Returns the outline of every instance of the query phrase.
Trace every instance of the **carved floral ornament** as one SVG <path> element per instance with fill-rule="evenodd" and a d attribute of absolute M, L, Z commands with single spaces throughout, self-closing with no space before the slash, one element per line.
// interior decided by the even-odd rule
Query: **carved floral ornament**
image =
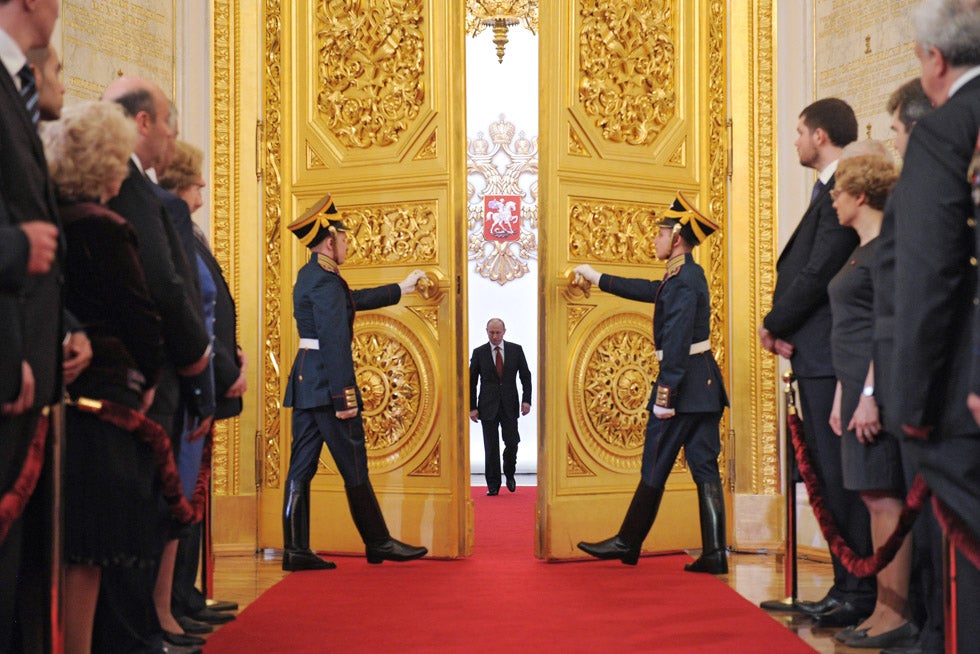
<path fill-rule="evenodd" d="M 318 62 L 316 77 L 316 111 L 326 130 L 347 147 L 362 148 L 393 145 L 418 116 L 425 98 L 425 40 L 422 28 L 424 0 L 387 0 L 381 3 L 370 0 L 320 0 L 315 17 L 315 33 Z"/>
<path fill-rule="evenodd" d="M 536 257 L 538 218 L 537 194 L 538 150 L 536 139 L 531 141 L 501 114 L 500 119 L 489 126 L 489 142 L 480 131 L 476 138 L 469 141 L 467 153 L 468 231 L 468 259 L 475 262 L 475 271 L 483 277 L 502 285 L 522 277 L 530 271 L 528 261 Z"/>
<path fill-rule="evenodd" d="M 608 141 L 633 145 L 650 145 L 676 111 L 675 69 L 676 63 L 673 21 L 674 0 L 621 0 L 613 4 L 603 0 L 582 0 L 579 13 L 579 100 L 584 110 Z"/>

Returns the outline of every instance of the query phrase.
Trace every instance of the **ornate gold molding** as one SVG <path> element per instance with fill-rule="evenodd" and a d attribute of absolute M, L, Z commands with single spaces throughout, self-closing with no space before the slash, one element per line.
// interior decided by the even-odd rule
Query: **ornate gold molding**
<path fill-rule="evenodd" d="M 650 236 L 656 233 L 659 211 L 650 205 L 591 200 L 584 198 L 569 198 L 571 205 L 568 212 L 568 236 L 569 258 L 580 261 L 658 265 L 656 257 L 654 241 Z"/>
<path fill-rule="evenodd" d="M 435 420 L 435 400 L 438 396 L 435 386 L 435 374 L 430 357 L 426 356 L 421 340 L 404 324 L 386 315 L 370 313 L 358 316 L 354 329 L 353 349 L 357 383 L 364 403 L 363 418 L 369 469 L 386 472 L 395 469 L 413 457 L 425 442 Z"/>
<path fill-rule="evenodd" d="M 646 0 L 622 0 L 616 3 L 589 0 L 579 3 L 579 99 L 587 115 L 592 118 L 606 140 L 633 145 L 650 145 L 676 111 L 675 71 L 676 67 L 672 1 L 656 3 Z"/>
<path fill-rule="evenodd" d="M 348 266 L 363 266 L 401 264 L 426 265 L 436 263 L 439 238 L 438 219 L 439 207 L 434 201 L 385 205 L 356 206 L 343 209 L 344 220 L 350 229 L 351 245 L 347 261 Z"/>
<path fill-rule="evenodd" d="M 425 36 L 422 27 L 424 12 L 424 0 L 391 0 L 381 3 L 362 0 L 322 0 L 317 3 L 314 28 L 319 65 L 317 71 L 316 112 L 325 124 L 325 129 L 347 147 L 367 148 L 394 144 L 420 112 L 424 100 Z"/>
<path fill-rule="evenodd" d="M 263 462 L 263 483 L 269 488 L 278 488 L 280 484 L 280 453 L 279 449 L 281 394 L 279 365 L 282 359 L 280 327 L 281 308 L 280 304 L 281 284 L 280 230 L 282 213 L 281 180 L 280 173 L 282 159 L 281 108 L 282 97 L 281 4 L 279 0 L 266 0 L 264 26 L 264 48 L 265 52 L 263 130 L 264 147 L 262 157 L 264 161 L 262 181 L 265 208 L 263 226 L 265 250 L 264 264 L 263 305 L 264 326 L 262 332 L 265 336 L 262 383 L 264 451 Z"/>

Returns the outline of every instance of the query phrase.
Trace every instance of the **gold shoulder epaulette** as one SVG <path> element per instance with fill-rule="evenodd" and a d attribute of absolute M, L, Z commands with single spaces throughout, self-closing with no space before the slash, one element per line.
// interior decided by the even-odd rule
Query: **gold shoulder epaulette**
<path fill-rule="evenodd" d="M 322 269 L 339 274 L 339 266 L 333 259 L 323 254 L 317 253 L 317 260 L 318 264 Z"/>

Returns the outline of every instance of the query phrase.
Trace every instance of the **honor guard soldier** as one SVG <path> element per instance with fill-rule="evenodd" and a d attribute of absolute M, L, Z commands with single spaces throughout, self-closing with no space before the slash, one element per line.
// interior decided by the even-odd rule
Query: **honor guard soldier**
<path fill-rule="evenodd" d="M 407 545 L 391 537 L 368 477 L 367 455 L 362 417 L 363 403 L 356 381 L 352 349 L 354 313 L 397 304 L 403 295 L 412 292 L 423 273 L 416 269 L 400 283 L 352 291 L 338 270 L 348 253 L 347 231 L 329 193 L 288 227 L 311 252 L 310 261 L 299 270 L 293 292 L 294 316 L 301 340 L 285 392 L 284 406 L 292 407 L 292 441 L 283 512 L 284 545 L 283 570 L 334 569 L 335 564 L 320 558 L 309 548 L 310 489 L 323 443 L 327 446 L 344 481 L 352 518 L 365 544 L 368 562 L 407 561 L 425 556 L 427 548 Z"/>
<path fill-rule="evenodd" d="M 691 251 L 719 227 L 695 209 L 680 192 L 664 215 L 655 242 L 657 259 L 668 261 L 663 280 L 629 279 L 600 273 L 587 264 L 576 267 L 575 272 L 602 290 L 624 298 L 655 304 L 653 334 L 660 369 L 647 407 L 649 414 L 642 455 L 641 478 L 618 534 L 598 543 L 579 542 L 578 548 L 599 559 L 620 559 L 624 564 L 636 565 L 643 543 L 657 515 L 671 469 L 682 446 L 698 491 L 703 550 L 699 558 L 684 568 L 690 572 L 727 573 L 724 500 L 717 460 L 720 452 L 719 422 L 728 401 L 720 371 L 710 347 L 710 296 L 703 268 L 693 260 Z"/>

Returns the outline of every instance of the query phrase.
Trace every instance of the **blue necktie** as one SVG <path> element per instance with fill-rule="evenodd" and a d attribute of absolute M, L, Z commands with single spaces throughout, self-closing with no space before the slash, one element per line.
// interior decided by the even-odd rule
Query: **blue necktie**
<path fill-rule="evenodd" d="M 21 83 L 20 95 L 35 128 L 39 122 L 40 112 L 38 104 L 39 100 L 38 90 L 33 72 L 28 64 L 25 64 L 18 73 Z"/>
<path fill-rule="evenodd" d="M 825 185 L 822 181 L 818 179 L 815 183 L 813 187 L 811 195 L 810 201 L 811 205 L 825 187 Z"/>

